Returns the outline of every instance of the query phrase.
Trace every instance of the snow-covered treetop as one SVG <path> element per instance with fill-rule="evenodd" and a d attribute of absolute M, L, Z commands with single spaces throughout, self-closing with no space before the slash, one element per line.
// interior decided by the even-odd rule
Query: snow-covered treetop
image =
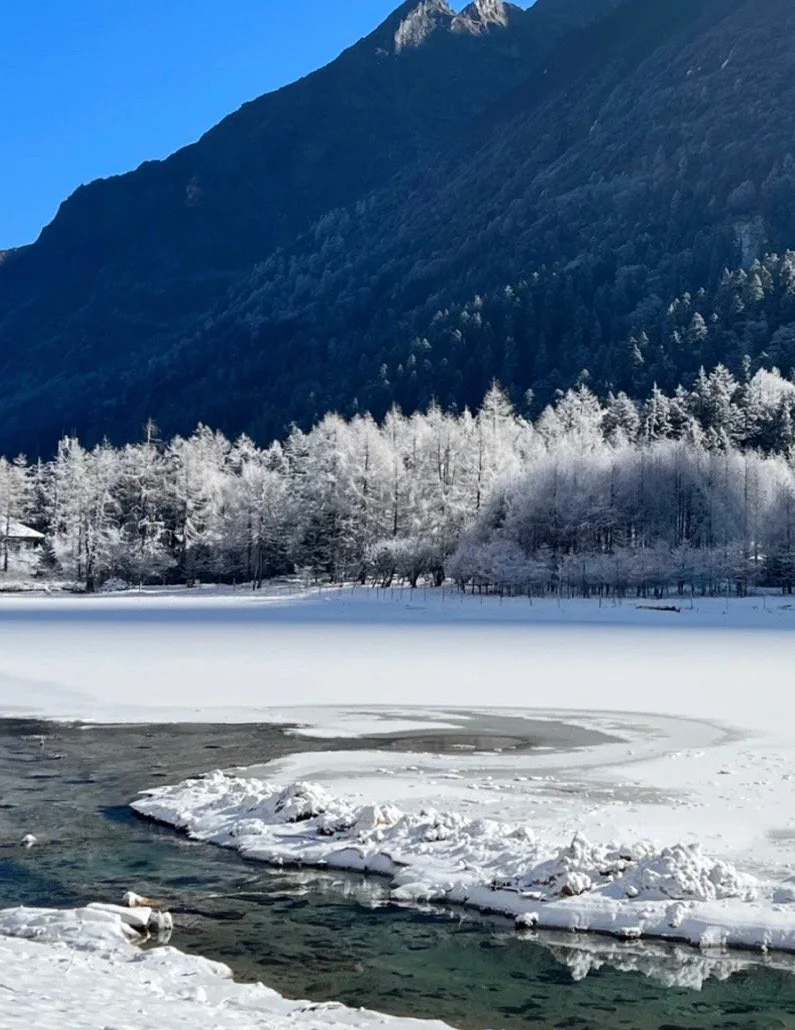
<path fill-rule="evenodd" d="M 251 582 L 307 570 L 319 579 L 391 582 L 395 576 L 415 585 L 420 578 L 548 590 L 561 580 L 622 590 L 629 584 L 697 582 L 705 590 L 729 579 L 742 585 L 757 578 L 795 588 L 795 384 L 774 370 L 751 373 L 750 362 L 739 379 L 721 365 L 669 396 L 657 389 L 641 404 L 620 392 L 601 399 L 584 384 L 561 394 L 534 423 L 516 410 L 496 382 L 477 411 L 448 412 L 437 404 L 408 416 L 395 407 L 380 423 L 365 413 L 349 419 L 330 412 L 307 432 L 296 426 L 284 442 L 261 448 L 247 436 L 233 441 L 201 424 L 192 435 L 165 441 L 151 424 L 142 442 L 117 449 L 107 443 L 88 451 L 74 438 L 64 438 L 53 461 L 32 466 L 0 457 L 0 576 L 7 571 L 13 537 L 47 538 L 41 552 L 44 573 L 83 581 L 90 590 L 111 577 L 131 582 L 214 578 Z M 699 551 L 697 570 L 688 554 Z"/>

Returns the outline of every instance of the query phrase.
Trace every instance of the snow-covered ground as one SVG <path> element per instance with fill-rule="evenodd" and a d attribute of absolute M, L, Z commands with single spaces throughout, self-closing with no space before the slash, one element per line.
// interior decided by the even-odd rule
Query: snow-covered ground
<path fill-rule="evenodd" d="M 578 833 L 566 844 L 555 817 L 540 834 L 535 820 L 507 821 L 501 799 L 477 800 L 478 784 L 467 799 L 458 791 L 437 791 L 444 796 L 459 793 L 459 803 L 445 811 L 415 803 L 405 810 L 393 803 L 388 784 L 380 792 L 390 801 L 374 805 L 350 782 L 344 795 L 333 794 L 317 784 L 302 782 L 283 787 L 243 775 L 218 772 L 171 787 L 157 788 L 133 804 L 137 812 L 187 831 L 193 838 L 236 849 L 247 858 L 275 864 L 302 864 L 377 873 L 391 877 L 392 897 L 399 902 L 463 904 L 516 917 L 518 926 L 610 933 L 628 939 L 654 937 L 680 940 L 703 947 L 748 946 L 795 951 L 795 888 L 779 882 L 765 882 L 703 852 L 698 844 L 677 842 L 667 846 L 651 841 L 605 835 L 594 841 Z M 417 766 L 417 784 L 421 791 L 428 772 Z M 486 788 L 500 792 L 507 785 L 493 781 Z M 531 790 L 527 803 L 539 803 Z M 516 807 L 516 793 L 507 807 Z"/>
<path fill-rule="evenodd" d="M 314 1030 L 387 1027 L 396 1030 L 442 1030 L 443 1024 L 407 1019 L 396 1019 L 339 1005 L 288 1001 L 264 986 L 234 984 L 228 967 L 205 959 L 188 956 L 170 947 L 141 951 L 130 942 L 119 914 L 93 909 L 58 911 L 16 909 L 0 911 L 0 1024 L 4 1030 L 122 1030 L 160 1030 L 164 1027 L 184 1027 L 198 1030 Z"/>
<path fill-rule="evenodd" d="M 680 611 L 583 601 L 505 601 L 431 592 L 346 590 L 289 595 L 166 592 L 98 598 L 0 599 L 0 712 L 107 721 L 279 721 L 299 724 L 304 734 L 349 736 L 448 727 L 465 733 L 502 719 L 559 720 L 611 735 L 612 741 L 576 749 L 488 752 L 461 748 L 430 754 L 351 750 L 301 754 L 231 776 L 215 775 L 161 792 L 142 802 L 144 812 L 265 860 L 314 862 L 384 872 L 401 900 L 444 899 L 505 911 L 546 926 L 603 929 L 623 936 L 666 935 L 706 945 L 726 942 L 795 948 L 795 695 L 788 680 L 795 656 L 795 608 L 782 597 L 685 602 Z M 282 790 L 295 782 L 317 783 L 302 794 L 321 801 L 312 819 L 285 823 Z"/>
<path fill-rule="evenodd" d="M 185 590 L 64 598 L 0 596 L 0 713 L 107 721 L 258 721 L 266 718 L 318 722 L 321 716 L 297 711 L 302 706 L 398 706 L 550 708 L 639 712 L 722 720 L 752 731 L 778 725 L 795 707 L 786 683 L 786 668 L 795 655 L 795 606 L 782 597 L 699 601 L 677 613 L 589 601 L 503 601 L 430 590 L 381 591 L 349 589 L 273 595 Z"/>

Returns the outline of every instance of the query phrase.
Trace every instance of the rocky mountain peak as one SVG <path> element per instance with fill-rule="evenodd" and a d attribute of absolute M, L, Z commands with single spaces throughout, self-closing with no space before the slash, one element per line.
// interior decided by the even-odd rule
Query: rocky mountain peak
<path fill-rule="evenodd" d="M 478 35 L 488 30 L 492 27 L 507 27 L 512 13 L 521 10 L 511 4 L 507 4 L 502 0 L 473 0 L 454 18 L 451 28 L 455 31 Z"/>
<path fill-rule="evenodd" d="M 403 51 L 420 47 L 439 30 L 477 36 L 485 33 L 494 28 L 507 28 L 516 15 L 525 15 L 523 9 L 503 0 L 473 0 L 457 14 L 446 0 L 420 0 L 414 5 L 408 5 L 394 35 L 395 53 L 399 54 Z"/>
<path fill-rule="evenodd" d="M 406 14 L 398 26 L 394 38 L 395 53 L 399 53 L 419 47 L 440 28 L 449 28 L 457 16 L 446 0 L 421 0 L 418 4 Z"/>

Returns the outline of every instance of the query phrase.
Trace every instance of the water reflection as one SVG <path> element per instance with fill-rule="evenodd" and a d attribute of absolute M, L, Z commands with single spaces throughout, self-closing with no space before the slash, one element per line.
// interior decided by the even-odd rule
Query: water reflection
<path fill-rule="evenodd" d="M 618 942 L 605 938 L 590 936 L 586 938 L 550 933 L 533 937 L 534 942 L 546 947 L 555 958 L 569 969 L 573 980 L 579 982 L 607 967 L 626 973 L 639 973 L 667 987 L 675 987 L 701 991 L 708 980 L 725 981 L 738 974 L 756 969 L 768 969 L 795 976 L 795 955 L 732 951 L 719 949 L 703 951 L 684 946 L 636 942 Z"/>

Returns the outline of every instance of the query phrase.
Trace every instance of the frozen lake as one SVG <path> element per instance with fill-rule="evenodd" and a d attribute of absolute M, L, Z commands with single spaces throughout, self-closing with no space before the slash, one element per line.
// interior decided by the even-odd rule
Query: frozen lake
<path fill-rule="evenodd" d="M 535 603 L 458 597 L 429 591 L 381 592 L 359 590 L 294 597 L 238 595 L 155 594 L 61 599 L 0 597 L 0 712 L 110 721 L 184 720 L 245 721 L 261 719 L 263 710 L 322 705 L 348 706 L 499 707 L 648 713 L 720 721 L 750 732 L 780 732 L 795 714 L 789 675 L 795 659 L 795 611 L 782 599 L 735 601 L 708 600 L 675 614 L 627 605 L 601 608 L 594 602 Z"/>

